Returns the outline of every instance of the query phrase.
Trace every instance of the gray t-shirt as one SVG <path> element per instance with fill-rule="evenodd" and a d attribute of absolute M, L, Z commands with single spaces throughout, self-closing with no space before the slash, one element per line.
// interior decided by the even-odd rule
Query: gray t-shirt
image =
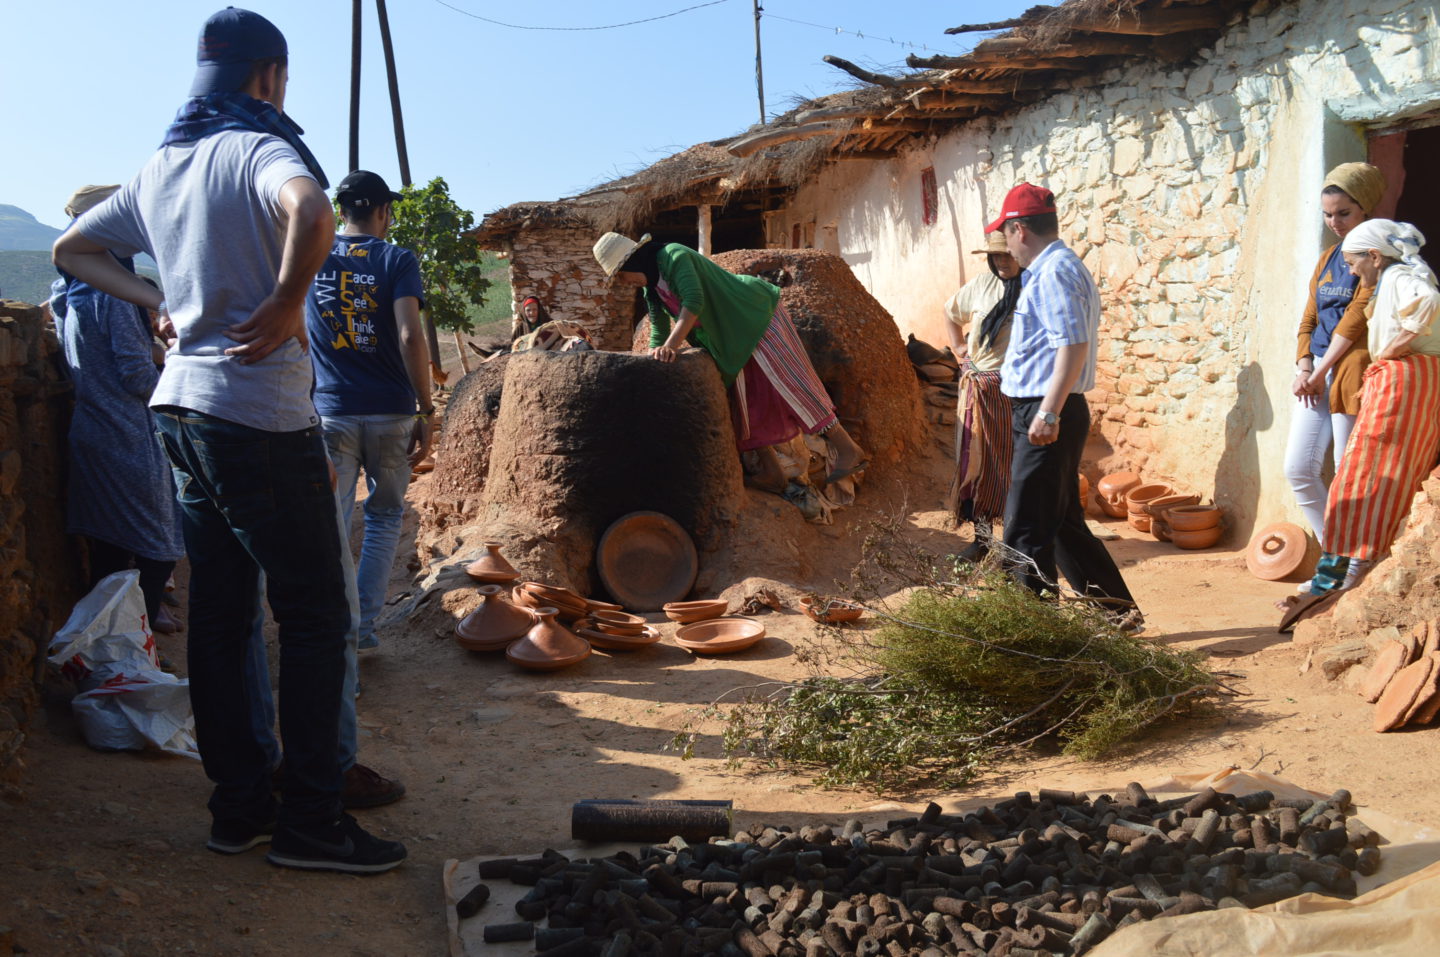
<path fill-rule="evenodd" d="M 295 338 L 287 341 L 261 361 L 246 365 L 224 351 L 239 345 L 222 332 L 241 323 L 273 292 L 282 257 L 286 221 L 279 199 L 282 186 L 295 177 L 312 177 L 293 148 L 276 136 L 244 131 L 224 131 L 187 143 L 162 147 L 127 186 L 80 218 L 76 225 L 82 235 L 126 257 L 143 250 L 155 258 L 179 341 L 170 351 L 150 405 L 183 407 L 264 431 L 297 431 L 320 423 L 311 399 L 313 372 L 310 358 Z"/>

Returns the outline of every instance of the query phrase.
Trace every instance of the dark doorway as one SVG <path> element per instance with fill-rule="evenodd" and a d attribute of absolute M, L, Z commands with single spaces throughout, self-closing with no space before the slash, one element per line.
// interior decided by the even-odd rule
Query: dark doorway
<path fill-rule="evenodd" d="M 1440 124 L 1371 137 L 1371 160 L 1383 170 L 1391 184 L 1390 194 L 1395 196 L 1393 212 L 1382 208 L 1376 212 L 1394 220 L 1413 223 L 1428 240 L 1421 254 L 1436 272 L 1440 272 L 1440 179 L 1434 175 L 1434 170 L 1440 167 Z M 1393 191 L 1398 184 L 1398 194 Z"/>

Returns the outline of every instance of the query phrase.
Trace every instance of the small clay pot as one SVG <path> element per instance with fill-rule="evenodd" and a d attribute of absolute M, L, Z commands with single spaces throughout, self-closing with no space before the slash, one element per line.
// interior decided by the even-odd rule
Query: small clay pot
<path fill-rule="evenodd" d="M 471 578 L 485 583 L 505 585 L 517 580 L 522 576 L 501 554 L 501 543 L 495 542 L 482 543 L 487 552 L 466 565 L 466 572 Z"/>
<path fill-rule="evenodd" d="M 805 596 L 800 599 L 800 603 L 808 617 L 815 621 L 825 624 L 835 624 L 857 620 L 864 615 L 864 607 L 841 599 L 828 599 Z"/>
<path fill-rule="evenodd" d="M 1117 472 L 1105 476 L 1097 483 L 1097 491 L 1103 510 L 1112 517 L 1123 518 L 1126 514 L 1125 496 L 1128 491 L 1141 483 L 1141 475 L 1131 472 Z"/>
<path fill-rule="evenodd" d="M 1130 526 L 1141 532 L 1151 532 L 1152 528 L 1152 517 L 1148 514 L 1141 512 L 1132 512 L 1128 514 L 1128 522 Z"/>
<path fill-rule="evenodd" d="M 571 632 L 556 620 L 556 609 L 552 607 L 542 607 L 535 610 L 537 620 L 524 637 L 510 645 L 506 650 L 506 658 L 518 666 L 531 670 L 547 671 L 562 668 L 582 661 L 591 654 L 591 646 L 587 641 Z"/>
<path fill-rule="evenodd" d="M 1173 490 L 1168 486 L 1161 484 L 1147 484 L 1133 487 L 1126 494 L 1125 498 L 1127 510 L 1130 514 L 1138 513 L 1145 514 L 1145 507 L 1152 501 L 1173 494 Z"/>
<path fill-rule="evenodd" d="M 1208 548 L 1216 544 L 1223 533 L 1223 529 L 1218 525 L 1200 529 L 1182 530 L 1171 525 L 1171 540 L 1178 547 L 1184 549 L 1201 549 Z M 1173 510 L 1170 514 L 1173 518 L 1175 514 Z"/>
<path fill-rule="evenodd" d="M 1220 523 L 1222 511 L 1217 505 L 1189 505 L 1170 509 L 1167 513 L 1167 520 L 1173 532 L 1188 531 L 1197 531 L 1217 527 Z"/>

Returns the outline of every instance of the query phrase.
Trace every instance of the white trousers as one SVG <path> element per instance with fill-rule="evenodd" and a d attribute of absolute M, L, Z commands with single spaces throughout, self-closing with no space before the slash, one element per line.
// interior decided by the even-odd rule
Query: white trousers
<path fill-rule="evenodd" d="M 1322 477 L 1326 457 L 1333 447 L 1333 463 L 1336 468 L 1341 461 L 1357 416 L 1331 412 L 1329 406 L 1329 388 L 1333 378 L 1333 371 L 1327 381 L 1325 392 L 1317 397 L 1314 405 L 1308 408 L 1296 399 L 1292 413 L 1284 463 L 1285 476 L 1293 491 L 1298 505 L 1320 544 L 1324 546 L 1324 522 L 1329 488 Z"/>

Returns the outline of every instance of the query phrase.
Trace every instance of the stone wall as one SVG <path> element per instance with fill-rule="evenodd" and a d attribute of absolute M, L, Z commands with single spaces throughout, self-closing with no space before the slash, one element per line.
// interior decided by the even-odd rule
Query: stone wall
<path fill-rule="evenodd" d="M 71 397 L 69 383 L 61 376 L 55 333 L 45 325 L 40 307 L 9 300 L 0 301 L 0 782 L 11 783 L 20 769 L 18 757 L 37 700 L 37 659 L 80 595 L 79 564 L 73 544 L 64 533 L 65 448 Z"/>
<path fill-rule="evenodd" d="M 507 247 L 514 312 L 526 297 L 534 295 L 545 304 L 552 318 L 580 322 L 600 349 L 629 350 L 630 332 L 636 312 L 636 293 L 632 287 L 611 286 L 593 257 L 592 247 L 599 233 L 592 229 L 560 225 L 535 225 L 522 231 Z"/>
<path fill-rule="evenodd" d="M 1214 498 L 1227 509 L 1240 542 L 1257 522 L 1300 519 L 1280 468 L 1293 399 L 1288 392 L 1297 324 L 1311 270 L 1325 242 L 1318 198 L 1324 173 L 1336 163 L 1365 158 L 1365 130 L 1440 107 L 1440 4 L 1433 0 L 1279 0 L 1256 5 L 1195 61 L 1181 66 L 1153 64 L 1108 72 L 1090 89 L 1060 90 L 1035 106 L 961 129 L 888 161 L 835 163 L 799 192 L 790 206 L 790 218 L 834 226 L 841 253 L 902 329 L 944 342 L 941 309 L 946 297 L 985 264 L 974 250 L 1010 186 L 1023 180 L 1045 184 L 1058 193 L 1063 235 L 1099 280 L 1104 303 L 1098 387 L 1090 396 L 1100 438 L 1112 448 L 1105 465 L 1126 465 Z M 941 188 L 938 222 L 922 224 L 918 172 L 933 165 Z"/>

